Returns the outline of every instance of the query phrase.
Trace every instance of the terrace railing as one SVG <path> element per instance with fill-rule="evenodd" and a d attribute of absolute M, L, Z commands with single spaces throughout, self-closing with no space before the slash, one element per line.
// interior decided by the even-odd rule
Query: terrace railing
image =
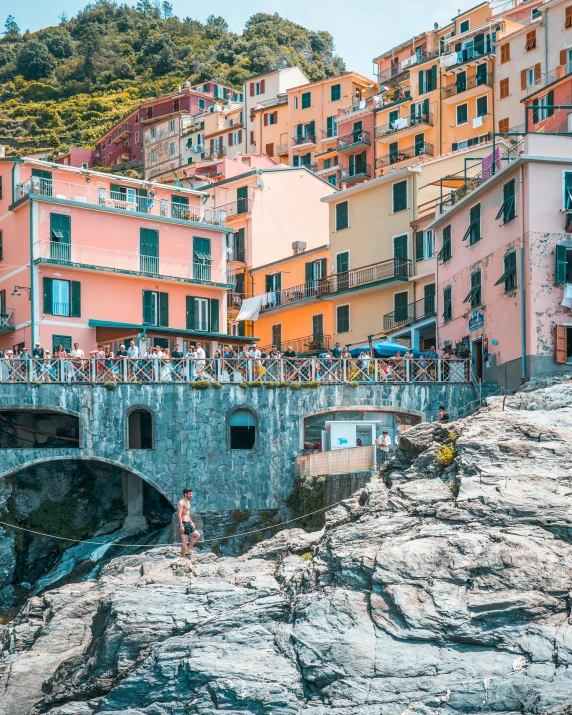
<path fill-rule="evenodd" d="M 391 134 L 413 127 L 424 124 L 433 126 L 433 114 L 428 112 L 423 112 L 419 114 L 409 115 L 377 127 L 375 131 L 377 140 Z"/>
<path fill-rule="evenodd" d="M 435 304 L 436 306 L 435 296 L 427 296 L 420 299 L 390 313 L 384 315 L 384 330 L 393 330 L 413 323 L 420 320 L 430 317 L 435 316 Z"/>
<path fill-rule="evenodd" d="M 128 212 L 137 213 L 219 226 L 225 226 L 226 218 L 225 212 L 215 209 L 201 208 L 192 206 L 187 203 L 181 203 L 155 197 L 138 193 L 135 189 L 131 192 L 111 191 L 105 188 L 92 187 L 87 184 L 77 184 L 44 178 L 33 177 L 17 186 L 18 197 L 22 198 L 31 194 L 51 197 L 58 199 L 99 207 L 118 209 Z"/>
<path fill-rule="evenodd" d="M 433 144 L 426 142 L 409 147 L 399 149 L 395 151 L 391 151 L 387 154 L 381 156 L 376 159 L 376 168 L 381 168 L 417 157 L 428 156 L 434 156 Z"/>
<path fill-rule="evenodd" d="M 51 241 L 39 241 L 34 244 L 34 260 L 63 263 L 113 272 L 122 272 L 151 275 L 171 279 L 193 280 L 203 283 L 213 283 L 228 284 L 227 269 L 209 262 L 196 263 L 160 257 L 117 251 L 109 249 L 76 245 Z"/>
<path fill-rule="evenodd" d="M 448 98 L 457 95 L 479 86 L 492 86 L 492 74 L 488 73 L 481 76 L 474 75 L 465 79 L 464 81 L 458 77 L 456 81 L 443 87 L 442 88 L 442 98 Z"/>
<path fill-rule="evenodd" d="M 456 360 L 406 359 L 402 357 L 376 359 L 368 357 L 357 359 L 334 359 L 330 357 L 272 358 L 260 359 L 244 357 L 230 359 L 208 358 L 200 360 L 192 358 L 179 359 L 153 358 L 132 359 L 128 358 L 76 358 L 14 359 L 0 358 L 0 383 L 88 383 L 92 384 L 127 383 L 190 383 L 199 381 L 226 383 L 275 384 L 304 383 L 324 384 L 349 383 L 388 383 L 399 384 L 445 382 L 470 382 L 470 361 Z"/>
<path fill-rule="evenodd" d="M 343 150 L 360 145 L 371 145 L 371 132 L 364 130 L 360 130 L 358 131 L 354 131 L 344 135 L 337 137 L 338 150 Z"/>

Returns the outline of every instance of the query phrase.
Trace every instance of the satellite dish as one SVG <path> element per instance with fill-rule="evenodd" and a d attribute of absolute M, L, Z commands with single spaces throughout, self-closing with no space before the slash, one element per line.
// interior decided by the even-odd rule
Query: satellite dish
<path fill-rule="evenodd" d="M 264 183 L 262 179 L 263 178 L 258 178 L 257 183 L 257 188 L 262 191 L 263 189 L 264 191 Z"/>

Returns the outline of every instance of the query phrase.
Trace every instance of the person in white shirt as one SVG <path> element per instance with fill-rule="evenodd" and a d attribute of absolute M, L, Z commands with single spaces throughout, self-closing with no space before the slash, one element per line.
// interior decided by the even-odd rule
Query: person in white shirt
<path fill-rule="evenodd" d="M 382 435 L 376 439 L 376 443 L 378 454 L 378 463 L 381 464 L 385 463 L 388 459 L 390 450 L 392 446 L 391 439 L 389 435 L 387 430 L 383 430 Z"/>
<path fill-rule="evenodd" d="M 73 348 L 70 353 L 71 356 L 77 358 L 84 358 L 84 351 L 80 348 L 79 343 L 74 343 Z"/>
<path fill-rule="evenodd" d="M 139 350 L 137 346 L 136 345 L 134 340 L 131 340 L 130 345 L 131 346 L 127 349 L 128 357 L 131 359 L 137 359 L 139 356 Z"/>
<path fill-rule="evenodd" d="M 261 351 L 257 347 L 253 343 L 248 353 L 249 357 L 253 362 L 253 366 L 254 376 L 256 377 L 260 376 L 261 372 Z"/>
<path fill-rule="evenodd" d="M 196 366 L 199 374 L 199 378 L 202 380 L 204 377 L 205 359 L 206 355 L 201 343 L 197 343 L 196 352 Z"/>

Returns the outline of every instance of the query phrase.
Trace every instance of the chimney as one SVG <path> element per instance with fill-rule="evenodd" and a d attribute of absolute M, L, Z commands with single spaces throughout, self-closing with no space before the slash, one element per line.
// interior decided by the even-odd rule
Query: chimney
<path fill-rule="evenodd" d="M 0 158 L 4 158 L 5 156 L 5 147 L 4 145 L 0 145 Z"/>
<path fill-rule="evenodd" d="M 297 255 L 305 251 L 307 246 L 307 243 L 303 241 L 295 241 L 292 243 L 293 255 Z"/>

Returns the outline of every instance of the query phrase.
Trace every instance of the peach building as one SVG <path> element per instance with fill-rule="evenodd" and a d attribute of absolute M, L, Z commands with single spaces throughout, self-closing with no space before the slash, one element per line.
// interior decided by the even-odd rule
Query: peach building
<path fill-rule="evenodd" d="M 255 326 L 256 335 L 260 337 L 260 345 L 268 350 L 273 343 L 280 350 L 286 350 L 290 345 L 297 353 L 330 348 L 332 335 L 331 308 L 329 303 L 320 299 L 330 259 L 328 246 L 320 246 L 306 251 L 303 242 L 293 242 L 293 255 L 250 270 L 254 295 L 268 293 L 277 299 L 264 304 Z M 284 286 L 277 293 L 272 286 Z M 296 301 L 297 296 L 302 300 L 302 304 Z"/>
<path fill-rule="evenodd" d="M 87 354 L 100 340 L 117 344 L 133 338 L 143 343 L 173 347 L 176 341 L 182 346 L 202 340 L 208 353 L 226 338 L 226 293 L 228 289 L 226 238 L 230 230 L 221 211 L 205 208 L 205 195 L 195 191 L 28 159 L 1 159 L 0 166 L 2 193 L 0 201 L 3 270 L 0 276 L 1 347 L 6 348 L 18 345 L 31 349 L 37 341 L 51 351 L 59 343 L 68 349 L 77 341 Z"/>
<path fill-rule="evenodd" d="M 572 208 L 572 137 L 533 133 L 525 136 L 523 152 L 438 217 L 428 227 L 435 232 L 439 258 L 437 301 L 438 329 L 441 344 L 452 346 L 466 345 L 471 349 L 474 371 L 477 377 L 513 390 L 522 380 L 569 371 L 572 364 L 572 241 L 570 237 Z"/>

